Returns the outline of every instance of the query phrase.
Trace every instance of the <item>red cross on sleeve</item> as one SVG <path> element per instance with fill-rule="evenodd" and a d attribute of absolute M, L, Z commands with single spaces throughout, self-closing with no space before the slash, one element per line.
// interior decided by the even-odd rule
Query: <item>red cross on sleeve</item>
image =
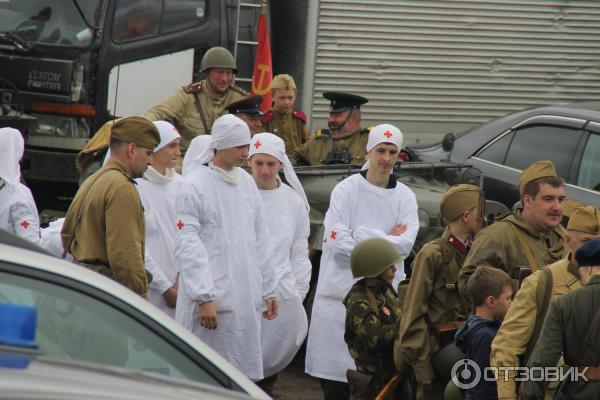
<path fill-rule="evenodd" d="M 330 235 L 331 239 L 335 240 L 337 235 L 337 232 L 334 230 L 332 230 Z"/>
<path fill-rule="evenodd" d="M 19 224 L 19 225 L 23 227 L 24 229 L 28 229 L 28 228 L 30 225 L 28 221 L 24 220 Z"/>
<path fill-rule="evenodd" d="M 181 230 L 184 226 L 184 224 L 182 220 L 178 220 L 177 224 L 176 225 L 179 230 Z"/>

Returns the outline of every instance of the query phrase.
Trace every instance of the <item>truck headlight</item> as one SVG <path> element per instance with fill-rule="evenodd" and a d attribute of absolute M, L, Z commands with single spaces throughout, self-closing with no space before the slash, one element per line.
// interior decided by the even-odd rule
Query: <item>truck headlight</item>
<path fill-rule="evenodd" d="M 420 208 L 417 210 L 419 222 L 419 228 L 417 236 L 419 238 L 423 237 L 427 232 L 430 227 L 430 218 L 426 211 Z"/>
<path fill-rule="evenodd" d="M 90 135 L 90 128 L 85 118 L 79 117 L 71 117 L 56 115 L 34 113 L 32 115 L 36 117 L 36 121 L 32 122 L 28 131 L 30 135 L 35 135 L 54 136 L 68 138 L 88 138 Z"/>

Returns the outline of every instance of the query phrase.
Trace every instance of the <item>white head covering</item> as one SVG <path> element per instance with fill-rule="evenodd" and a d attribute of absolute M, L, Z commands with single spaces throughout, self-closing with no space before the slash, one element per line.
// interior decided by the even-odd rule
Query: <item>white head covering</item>
<path fill-rule="evenodd" d="M 154 153 L 158 152 L 159 150 L 163 148 L 174 140 L 181 137 L 177 129 L 170 123 L 166 121 L 153 121 L 152 123 L 155 125 L 159 132 L 160 138 L 160 142 L 156 148 L 154 149 Z"/>
<path fill-rule="evenodd" d="M 285 152 L 285 145 L 283 140 L 277 136 L 271 133 L 257 133 L 252 138 L 248 156 L 249 160 L 254 154 L 266 154 L 274 157 L 283 163 L 283 170 L 285 178 L 290 185 L 300 196 L 303 200 L 307 209 L 310 208 L 305 192 L 294 170 L 292 165 Z"/>
<path fill-rule="evenodd" d="M 191 170 L 212 160 L 214 154 L 214 150 L 221 150 L 244 145 L 249 145 L 251 140 L 251 135 L 250 130 L 247 124 L 239 118 L 231 114 L 227 114 L 216 119 L 212 127 L 211 134 L 211 141 L 209 146 L 201 153 L 191 161 L 188 170 Z"/>
<path fill-rule="evenodd" d="M 186 173 L 189 173 L 189 168 L 192 162 L 195 158 L 206 150 L 210 145 L 211 139 L 211 135 L 204 134 L 197 136 L 191 141 L 183 159 L 182 170 L 182 175 L 186 177 Z"/>
<path fill-rule="evenodd" d="M 367 141 L 366 151 L 369 152 L 380 143 L 388 143 L 396 145 L 399 151 L 402 149 L 403 139 L 403 135 L 401 131 L 396 127 L 390 124 L 381 124 L 374 127 L 369 133 L 368 142 Z M 362 170 L 368 169 L 370 164 L 368 159 L 363 166 Z"/>
<path fill-rule="evenodd" d="M 23 156 L 24 152 L 24 141 L 21 134 L 17 129 L 11 128 L 0 128 L 0 176 L 4 181 L 13 186 L 19 185 L 20 181 L 21 175 L 19 162 Z"/>

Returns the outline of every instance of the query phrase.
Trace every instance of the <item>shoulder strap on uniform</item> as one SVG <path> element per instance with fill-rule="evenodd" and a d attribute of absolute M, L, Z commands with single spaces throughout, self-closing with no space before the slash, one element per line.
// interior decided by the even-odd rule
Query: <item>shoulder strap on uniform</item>
<path fill-rule="evenodd" d="M 538 267 L 529 247 L 525 241 L 520 231 L 513 224 L 508 221 L 502 221 L 508 224 L 512 229 L 519 242 L 523 252 L 531 269 L 532 273 L 537 271 Z"/>
<path fill-rule="evenodd" d="M 274 114 L 272 110 L 269 110 L 264 113 L 264 114 L 260 116 L 260 119 L 261 123 L 265 124 L 268 123 L 273 120 L 274 116 Z"/>
<path fill-rule="evenodd" d="M 210 134 L 211 132 L 210 128 L 206 120 L 201 104 L 198 94 L 199 93 L 193 93 L 195 105 L 203 126 L 204 128 L 205 134 Z"/>
<path fill-rule="evenodd" d="M 181 87 L 184 91 L 185 92 L 189 94 L 194 94 L 201 93 L 203 90 L 201 82 L 195 82 L 197 83 L 192 83 L 186 86 Z"/>
<path fill-rule="evenodd" d="M 230 87 L 230 89 L 245 96 L 249 96 L 250 94 L 250 93 L 238 86 L 234 84 L 231 84 Z"/>
<path fill-rule="evenodd" d="M 299 110 L 293 110 L 292 114 L 292 118 L 293 117 L 306 123 L 308 118 L 306 114 L 303 112 Z"/>
<path fill-rule="evenodd" d="M 527 364 L 540 335 L 543 324 L 551 299 L 553 284 L 553 276 L 549 267 L 542 269 L 536 290 L 536 300 L 537 306 L 536 320 L 533 333 L 527 345 L 525 352 L 522 357 L 522 365 L 528 365 Z"/>
<path fill-rule="evenodd" d="M 375 313 L 377 317 L 379 314 L 379 309 L 377 305 L 377 301 L 374 295 L 368 285 L 368 284 L 365 283 L 367 301 L 368 301 L 371 308 Z"/>

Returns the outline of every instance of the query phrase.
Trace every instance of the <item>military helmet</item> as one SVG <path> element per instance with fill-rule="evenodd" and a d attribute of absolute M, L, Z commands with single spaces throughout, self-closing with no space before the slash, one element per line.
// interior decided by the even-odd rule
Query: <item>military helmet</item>
<path fill-rule="evenodd" d="M 382 238 L 371 238 L 360 242 L 355 246 L 351 254 L 351 269 L 354 278 L 365 277 L 375 277 L 382 273 L 387 268 L 391 265 L 401 261 L 403 257 L 393 245 L 388 241 Z"/>
<path fill-rule="evenodd" d="M 450 380 L 446 386 L 445 390 L 444 391 L 444 397 L 443 395 L 444 400 L 462 400 L 463 398 L 462 393 L 457 385 L 451 380 Z"/>
<path fill-rule="evenodd" d="M 237 69 L 235 61 L 231 53 L 226 48 L 220 47 L 212 47 L 205 53 L 202 59 L 200 67 L 200 72 L 204 73 L 207 69 L 214 68 L 225 68 L 232 69 L 234 73 L 237 73 Z"/>

